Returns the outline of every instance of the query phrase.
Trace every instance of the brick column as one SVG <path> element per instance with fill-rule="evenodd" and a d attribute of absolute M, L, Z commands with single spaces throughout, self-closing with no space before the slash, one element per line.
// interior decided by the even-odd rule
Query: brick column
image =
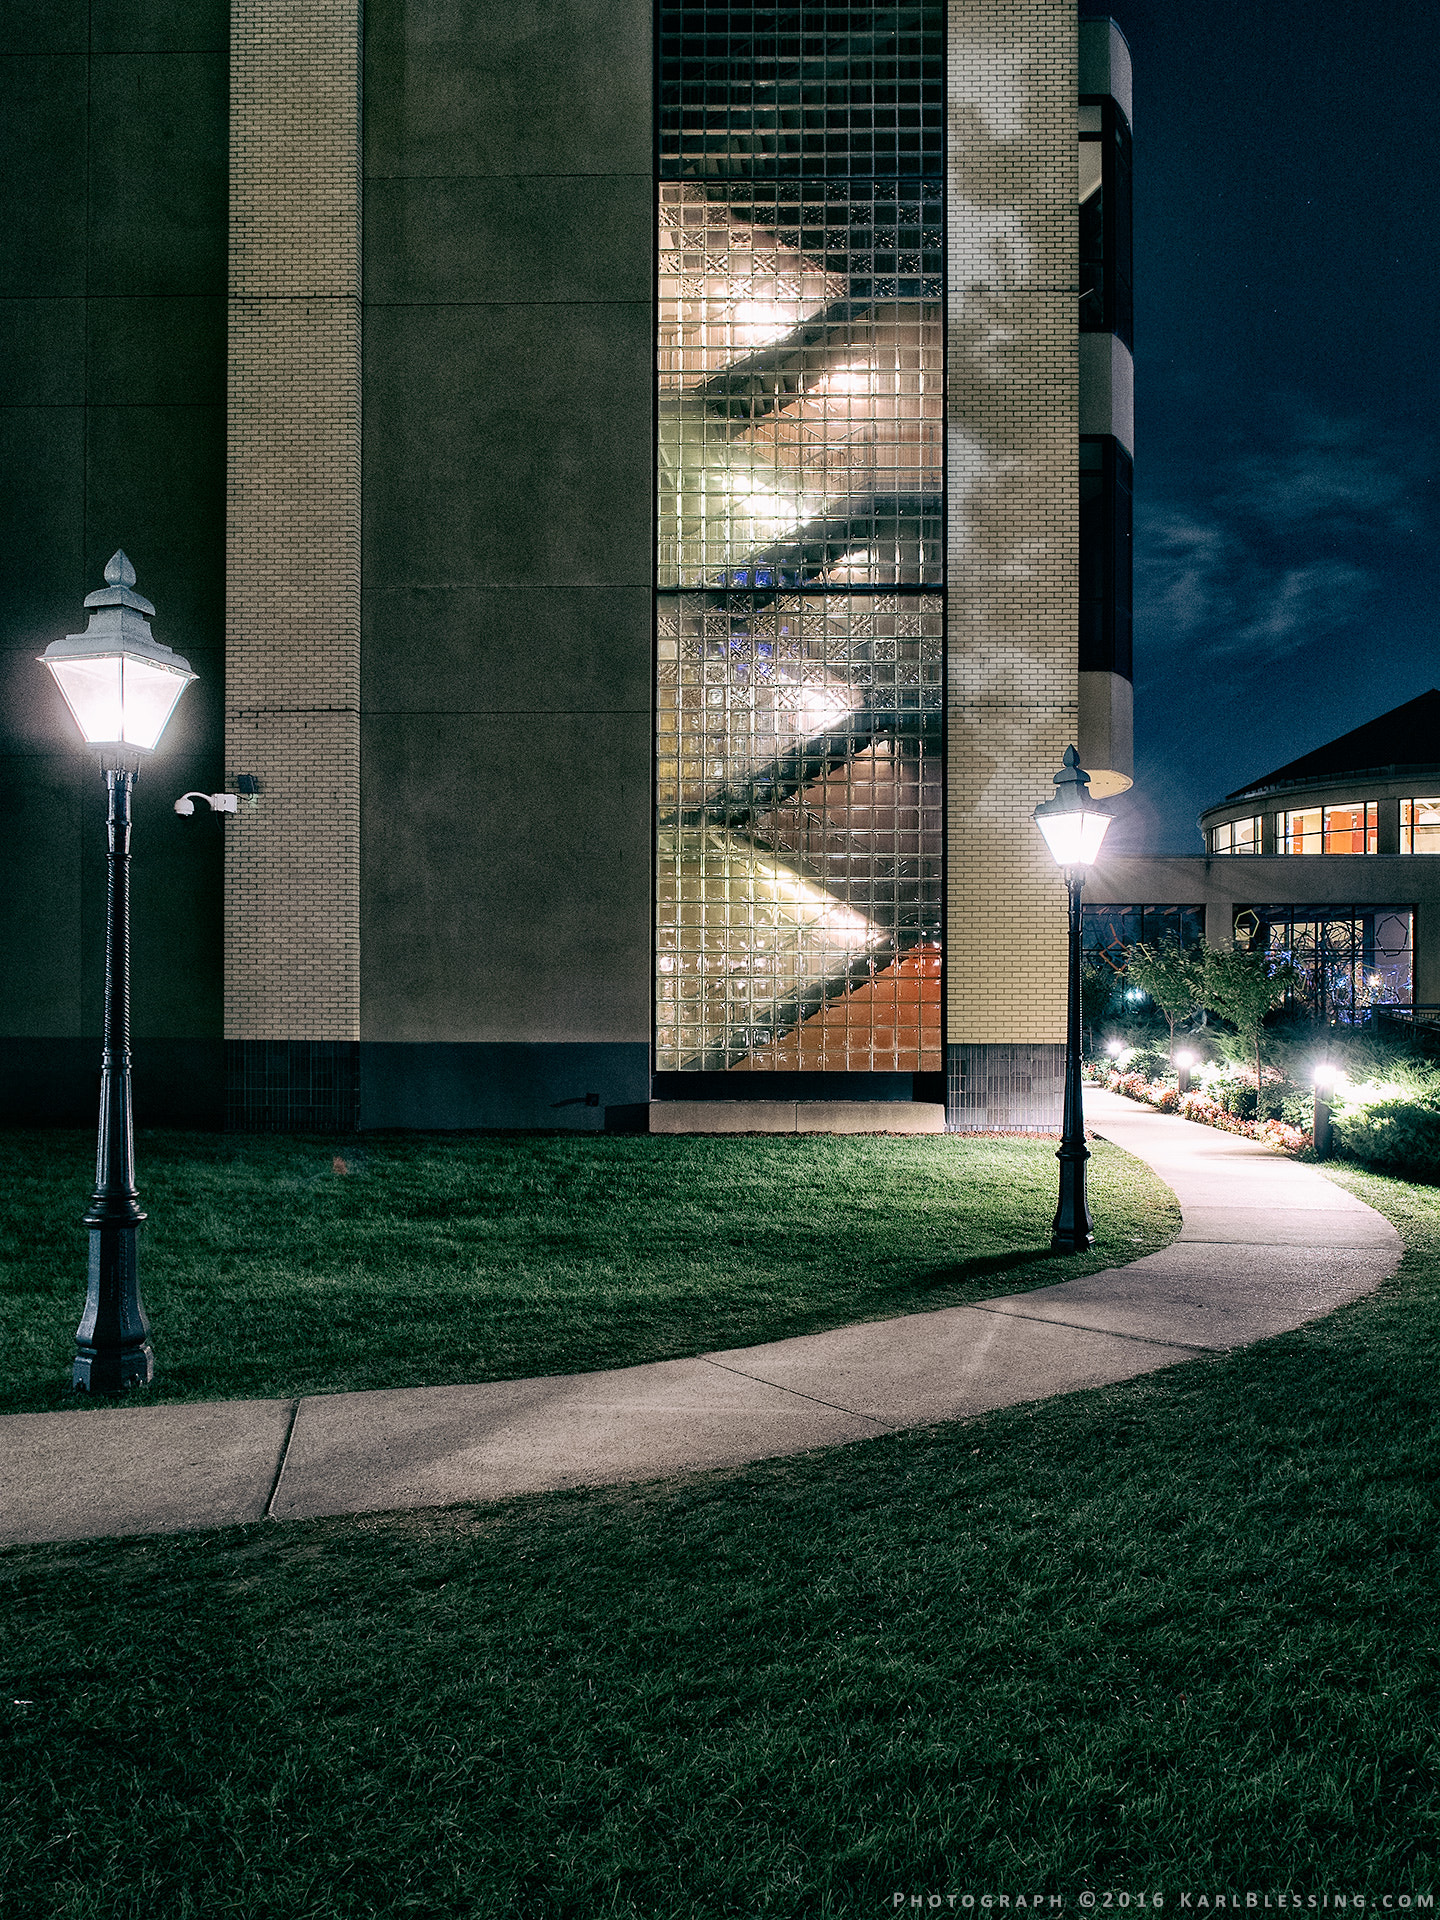
<path fill-rule="evenodd" d="M 1078 726 L 1078 435 L 1076 18 L 1072 0 L 1017 0 L 1002 10 L 981 0 L 953 0 L 950 9 L 948 167 L 948 848 L 946 1010 L 952 1126 L 1046 1128 L 1059 1124 L 1066 1001 L 1066 916 L 1064 885 L 1031 818 Z"/>
<path fill-rule="evenodd" d="M 359 1008 L 360 250 L 360 0 L 232 0 L 226 670 L 226 773 L 258 776 L 262 789 L 253 808 L 243 799 L 227 845 L 225 995 L 230 1124 L 288 1129 L 352 1127 L 357 1121 Z"/>

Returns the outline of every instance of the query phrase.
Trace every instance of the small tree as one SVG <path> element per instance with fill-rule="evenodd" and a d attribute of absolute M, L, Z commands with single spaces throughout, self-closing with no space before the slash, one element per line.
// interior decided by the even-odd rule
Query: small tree
<path fill-rule="evenodd" d="M 1129 949 L 1126 972 L 1129 982 L 1147 994 L 1168 1022 L 1170 1051 L 1173 1055 L 1176 1020 L 1186 1018 L 1204 1006 L 1204 961 L 1199 953 L 1172 940 L 1158 946 L 1138 944 Z"/>
<path fill-rule="evenodd" d="M 1278 960 L 1265 949 L 1250 951 L 1234 948 L 1207 950 L 1203 963 L 1203 1005 L 1233 1025 L 1253 1050 L 1256 1078 L 1257 1119 L 1261 1115 L 1262 1049 L 1265 1018 L 1301 983 L 1301 977 L 1291 962 Z"/>
<path fill-rule="evenodd" d="M 1090 1030 L 1089 1051 L 1094 1052 L 1094 1028 L 1108 1018 L 1117 993 L 1123 985 L 1122 976 L 1110 961 L 1102 955 L 1087 954 L 1082 962 L 1081 979 L 1081 992 L 1084 1024 Z"/>

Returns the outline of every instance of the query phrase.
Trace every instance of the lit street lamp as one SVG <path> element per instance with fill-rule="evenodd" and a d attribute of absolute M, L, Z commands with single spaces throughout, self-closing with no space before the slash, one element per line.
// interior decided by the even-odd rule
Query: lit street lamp
<path fill-rule="evenodd" d="M 155 747 L 185 687 L 196 677 L 187 662 L 153 638 L 148 624 L 154 605 L 134 592 L 136 572 L 125 554 L 118 550 L 104 568 L 105 588 L 88 595 L 83 605 L 91 610 L 86 632 L 52 642 L 40 659 L 50 670 L 89 747 L 97 748 L 108 795 L 107 941 L 103 1045 L 95 1187 L 84 1220 L 90 1231 L 87 1302 L 77 1331 L 72 1387 L 106 1394 L 153 1379 L 154 1357 L 138 1285 L 137 1235 L 144 1218 L 135 1185 L 129 1030 L 128 895 L 132 790 L 141 758 Z"/>
<path fill-rule="evenodd" d="M 1075 747 L 1065 749 L 1064 766 L 1054 777 L 1055 797 L 1036 806 L 1033 816 L 1067 882 L 1069 905 L 1068 999 L 1065 1090 L 1061 1144 L 1056 1154 L 1060 1164 L 1059 1199 L 1052 1230 L 1052 1250 L 1066 1254 L 1090 1248 L 1094 1238 L 1086 1194 L 1086 1163 L 1090 1157 L 1084 1138 L 1080 1050 L 1082 894 L 1085 872 L 1097 857 L 1111 818 L 1089 796 L 1089 775 L 1081 768 Z"/>

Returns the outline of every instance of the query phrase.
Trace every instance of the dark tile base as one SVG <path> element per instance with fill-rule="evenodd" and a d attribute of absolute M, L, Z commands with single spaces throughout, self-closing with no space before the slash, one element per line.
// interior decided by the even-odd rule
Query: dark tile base
<path fill-rule="evenodd" d="M 651 1097 L 657 1100 L 726 1100 L 803 1101 L 826 1100 L 863 1101 L 941 1101 L 944 1097 L 944 1076 L 939 1073 L 808 1071 L 668 1071 L 655 1073 Z"/>
<path fill-rule="evenodd" d="M 1065 1047 L 1058 1043 L 960 1044 L 947 1046 L 946 1124 L 949 1131 L 999 1131 L 1059 1133 L 1063 1116 Z"/>
<path fill-rule="evenodd" d="M 302 1133 L 353 1132 L 359 1125 L 359 1043 L 351 1041 L 285 1040 L 229 1040 L 225 1042 L 226 1093 L 225 1122 L 228 1131 Z"/>
<path fill-rule="evenodd" d="M 361 1125 L 367 1129 L 536 1129 L 603 1130 L 608 1109 L 648 1102 L 650 1050 L 646 1043 L 396 1043 L 361 1042 Z"/>
<path fill-rule="evenodd" d="M 99 1035 L 87 1038 L 0 1038 L 0 1126 L 96 1128 L 102 1043 Z M 218 1039 L 139 1039 L 132 1041 L 132 1079 L 136 1127 L 162 1127 L 219 1131 L 224 1121 L 224 1042 Z"/>

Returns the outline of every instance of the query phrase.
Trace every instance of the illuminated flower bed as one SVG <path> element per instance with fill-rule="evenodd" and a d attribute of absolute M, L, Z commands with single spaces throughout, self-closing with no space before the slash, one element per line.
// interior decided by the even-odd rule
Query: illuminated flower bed
<path fill-rule="evenodd" d="M 1313 1146 L 1312 1134 L 1278 1119 L 1246 1120 L 1228 1112 L 1204 1091 L 1191 1091 L 1181 1095 L 1173 1085 L 1149 1079 L 1141 1073 L 1091 1070 L 1094 1083 L 1164 1113 L 1175 1113 L 1184 1119 L 1256 1140 L 1281 1152 L 1296 1154 Z"/>

